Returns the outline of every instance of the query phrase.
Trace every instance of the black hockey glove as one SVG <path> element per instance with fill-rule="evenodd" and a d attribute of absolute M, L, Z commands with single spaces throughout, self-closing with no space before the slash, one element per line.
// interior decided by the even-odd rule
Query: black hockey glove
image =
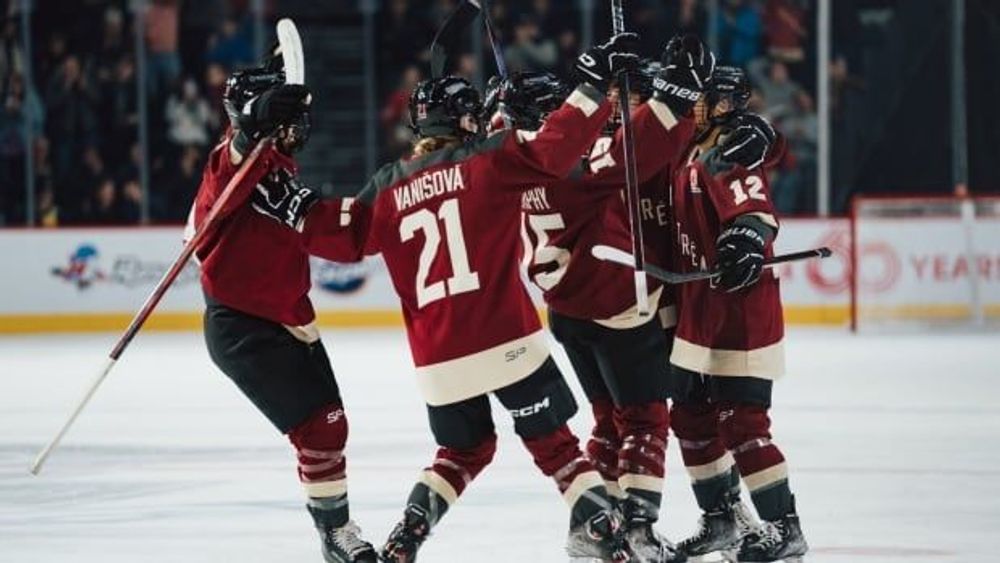
<path fill-rule="evenodd" d="M 299 121 L 308 111 L 311 100 L 310 90 L 302 85 L 291 85 L 285 84 L 270 89 L 249 101 L 233 115 L 233 126 L 236 132 L 233 142 L 233 148 L 244 157 L 251 150 L 255 143 L 265 136 L 272 133 L 280 127 L 287 126 Z"/>
<path fill-rule="evenodd" d="M 574 65 L 574 70 L 580 82 L 589 83 L 603 93 L 607 91 L 610 84 L 621 72 L 632 71 L 637 68 L 639 59 L 637 52 L 639 37 L 636 33 L 626 32 L 614 36 L 606 43 L 592 47 L 578 57 Z"/>
<path fill-rule="evenodd" d="M 299 232 L 303 230 L 306 215 L 319 198 L 315 192 L 306 186 L 296 177 L 291 175 L 287 170 L 280 169 L 267 175 L 259 182 L 251 196 L 251 204 L 254 210 L 283 224 Z"/>
<path fill-rule="evenodd" d="M 776 140 L 777 136 L 772 126 L 762 117 L 753 113 L 745 113 L 734 118 L 731 123 L 726 126 L 728 130 L 718 148 L 720 157 L 722 161 L 731 165 L 740 165 L 749 170 L 758 167 L 764 162 L 769 151 Z"/>
<path fill-rule="evenodd" d="M 704 92 L 714 70 L 716 60 L 714 54 L 694 35 L 677 36 L 671 39 L 665 48 L 661 58 L 664 68 L 653 81 L 654 98 L 666 104 L 677 117 L 686 116 Z"/>
<path fill-rule="evenodd" d="M 771 234 L 765 230 L 770 228 L 754 218 L 747 221 L 736 220 L 719 235 L 716 246 L 717 260 L 716 267 L 720 273 L 716 279 L 719 287 L 728 292 L 735 292 L 751 286 L 759 280 L 764 266 L 764 249 Z"/>

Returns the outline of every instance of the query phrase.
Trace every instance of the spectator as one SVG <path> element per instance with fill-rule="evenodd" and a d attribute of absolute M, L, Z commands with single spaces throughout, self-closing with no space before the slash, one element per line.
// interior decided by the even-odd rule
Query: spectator
<path fill-rule="evenodd" d="M 717 20 L 714 24 L 719 31 L 720 43 L 719 55 L 722 63 L 743 67 L 752 60 L 759 56 L 761 49 L 761 38 L 763 27 L 760 14 L 756 6 L 747 0 L 725 0 Z"/>
<path fill-rule="evenodd" d="M 213 119 L 209 122 L 214 125 L 213 133 L 213 137 L 217 137 L 227 123 L 227 115 L 223 103 L 223 97 L 228 77 L 228 73 L 224 67 L 217 63 L 210 63 L 206 69 L 205 82 L 207 91 L 208 99 L 212 109 Z"/>
<path fill-rule="evenodd" d="M 176 166 L 166 167 L 156 183 L 157 207 L 156 219 L 164 221 L 175 222 L 182 222 L 186 219 L 192 204 L 195 193 L 200 183 L 202 163 L 201 158 L 202 151 L 194 147 L 188 147 L 183 150 Z"/>
<path fill-rule="evenodd" d="M 123 222 L 119 213 L 117 197 L 113 180 L 110 178 L 104 177 L 100 181 L 92 191 L 88 206 L 88 211 L 85 222 L 92 225 L 109 225 L 120 224 Z"/>
<path fill-rule="evenodd" d="M 95 147 L 87 147 L 79 157 L 70 175 L 56 179 L 55 192 L 56 204 L 64 211 L 61 219 L 64 224 L 78 224 L 90 222 L 90 211 L 92 207 L 92 195 L 100 182 L 107 176 L 105 164 L 98 151 Z"/>
<path fill-rule="evenodd" d="M 398 87 L 389 95 L 380 115 L 387 152 L 392 156 L 398 156 L 404 153 L 410 143 L 413 133 L 409 126 L 409 98 L 416 85 L 423 79 L 418 66 L 410 65 L 404 71 Z"/>
<path fill-rule="evenodd" d="M 773 61 L 768 65 L 766 61 L 762 59 L 751 64 L 748 72 L 757 85 L 763 98 L 765 105 L 764 111 L 771 119 L 776 121 L 780 120 L 794 111 L 795 99 L 803 89 L 790 79 L 786 65 L 779 61 Z"/>
<path fill-rule="evenodd" d="M 426 60 L 427 56 L 426 52 L 438 21 L 432 24 L 417 15 L 408 0 L 391 0 L 381 14 L 378 24 L 378 28 L 380 68 L 388 74 L 382 76 L 383 81 L 390 84 L 396 80 L 398 70 L 419 60 Z"/>
<path fill-rule="evenodd" d="M 148 48 L 147 89 L 155 99 L 162 98 L 167 89 L 177 80 L 181 73 L 180 58 L 178 48 L 178 27 L 179 15 L 178 0 L 153 0 L 146 13 L 146 37 Z"/>
<path fill-rule="evenodd" d="M 132 54 L 124 54 L 114 66 L 113 79 L 104 85 L 102 96 L 102 119 L 103 155 L 107 162 L 120 162 L 127 157 L 127 149 L 135 142 L 139 120 L 136 87 L 135 63 Z"/>
<path fill-rule="evenodd" d="M 45 181 L 37 185 L 37 198 L 36 215 L 37 225 L 46 228 L 53 228 L 59 226 L 59 210 L 56 204 L 55 193 L 50 180 L 46 179 Z"/>
<path fill-rule="evenodd" d="M 514 28 L 514 43 L 507 47 L 505 54 L 507 64 L 511 72 L 522 71 L 540 71 L 553 70 L 557 67 L 559 51 L 553 39 L 541 36 L 540 29 L 538 23 L 533 17 L 526 15 L 520 18 Z"/>
<path fill-rule="evenodd" d="M 124 18 L 121 11 L 113 7 L 107 9 L 104 15 L 104 24 L 100 37 L 101 45 L 95 57 L 96 76 L 99 86 L 103 91 L 105 84 L 115 80 L 115 69 L 120 60 L 131 52 L 131 43 L 126 35 L 124 25 Z"/>
<path fill-rule="evenodd" d="M 764 21 L 769 57 L 789 65 L 795 65 L 804 61 L 805 55 L 803 44 L 808 32 L 805 22 L 806 11 L 801 0 L 768 0 L 764 11 Z"/>
<path fill-rule="evenodd" d="M 799 91 L 794 98 L 792 113 L 778 124 L 788 143 L 788 149 L 793 165 L 775 178 L 773 200 L 779 212 L 788 213 L 799 213 L 812 210 L 808 200 L 815 191 L 817 167 L 818 120 L 812 98 L 805 91 Z"/>
<path fill-rule="evenodd" d="M 216 127 L 213 122 L 215 118 L 207 101 L 200 95 L 196 82 L 188 77 L 183 83 L 179 92 L 175 92 L 171 95 L 166 104 L 166 117 L 168 129 L 168 139 L 175 145 L 180 147 L 195 146 L 203 147 L 209 144 L 210 136 L 210 129 Z"/>
<path fill-rule="evenodd" d="M 143 196 L 141 185 L 137 179 L 132 179 L 124 183 L 121 196 L 118 201 L 116 214 L 119 222 L 126 224 L 139 224 L 141 221 L 141 211 Z"/>
<path fill-rule="evenodd" d="M 79 59 L 75 56 L 67 56 L 60 70 L 52 76 L 46 93 L 47 119 L 47 135 L 53 142 L 53 165 L 57 187 L 73 172 L 77 157 L 86 148 L 97 144 L 94 96 L 82 71 Z"/>
<path fill-rule="evenodd" d="M 62 66 L 67 55 L 67 46 L 65 36 L 59 32 L 54 32 L 49 36 L 45 46 L 44 53 L 39 59 L 39 64 L 34 68 L 36 84 L 42 85 L 49 84 L 55 74 L 59 72 L 60 67 Z"/>
<path fill-rule="evenodd" d="M 188 75 L 200 77 L 205 75 L 207 62 L 206 58 L 209 42 L 219 22 L 223 21 L 225 13 L 225 0 L 198 0 L 182 2 L 180 16 L 180 34 L 179 43 L 182 67 Z"/>
<path fill-rule="evenodd" d="M 2 36 L 0 36 L 0 72 L 2 72 L 2 90 L 0 94 L 4 98 L 6 98 L 10 81 L 13 76 L 23 74 L 23 53 L 19 42 L 17 28 L 14 18 L 9 18 L 3 23 L 2 32 Z"/>
<path fill-rule="evenodd" d="M 248 27 L 242 28 L 236 20 L 230 18 L 223 21 L 218 33 L 210 41 L 210 46 L 207 56 L 208 63 L 216 63 L 228 69 L 233 69 L 250 64 L 254 59 L 254 50 L 252 38 Z"/>
<path fill-rule="evenodd" d="M 686 33 L 704 36 L 707 30 L 707 15 L 703 3 L 696 0 L 682 0 L 675 3 L 676 8 L 672 9 L 668 8 L 668 18 L 670 22 L 664 29 L 675 29 L 677 33 Z M 662 45 L 658 48 L 662 49 Z"/>

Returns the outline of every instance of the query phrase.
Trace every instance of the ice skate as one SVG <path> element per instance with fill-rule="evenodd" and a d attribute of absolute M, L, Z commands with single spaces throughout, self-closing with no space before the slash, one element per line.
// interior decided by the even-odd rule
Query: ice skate
<path fill-rule="evenodd" d="M 704 512 L 698 521 L 698 529 L 694 535 L 680 542 L 677 547 L 679 551 L 685 554 L 691 561 L 707 563 L 715 561 L 736 562 L 736 553 L 740 544 L 740 530 L 732 503 L 728 504 L 718 510 Z"/>
<path fill-rule="evenodd" d="M 412 563 L 416 561 L 417 553 L 420 547 L 426 539 L 430 532 L 430 525 L 424 510 L 418 506 L 411 504 L 406 509 L 403 520 L 398 523 L 392 531 L 381 551 L 379 556 L 382 561 L 388 563 Z"/>
<path fill-rule="evenodd" d="M 778 520 L 763 523 L 758 533 L 745 538 L 739 550 L 738 557 L 738 562 L 757 563 L 783 561 L 787 563 L 801 563 L 809 548 L 802 532 L 798 515 L 795 512 L 793 503 L 793 511 Z"/>
<path fill-rule="evenodd" d="M 602 511 L 571 530 L 567 542 L 566 550 L 571 563 L 596 563 L 600 562 L 619 563 L 631 563 L 636 561 L 629 550 L 625 540 L 625 533 L 622 517 L 617 511 Z"/>
<path fill-rule="evenodd" d="M 322 552 L 326 563 L 377 563 L 376 553 L 372 545 L 362 539 L 360 529 L 353 521 L 348 521 L 345 525 L 335 528 L 319 529 L 322 545 Z"/>
<path fill-rule="evenodd" d="M 676 546 L 654 528 L 655 519 L 650 515 L 645 513 L 635 501 L 625 500 L 622 504 L 625 520 L 626 542 L 632 553 L 635 561 L 642 563 L 680 563 L 687 560 L 686 555 L 679 551 Z"/>

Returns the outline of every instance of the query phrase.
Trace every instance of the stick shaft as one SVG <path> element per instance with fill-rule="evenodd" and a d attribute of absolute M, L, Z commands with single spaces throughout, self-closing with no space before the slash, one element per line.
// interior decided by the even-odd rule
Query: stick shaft
<path fill-rule="evenodd" d="M 215 226 L 222 211 L 236 193 L 236 188 L 240 185 L 266 148 L 271 146 L 274 138 L 268 137 L 258 144 L 227 184 L 194 235 L 184 248 L 169 270 L 166 272 L 114 346 L 104 366 L 88 388 L 57 434 L 40 453 L 31 468 L 31 474 L 38 475 L 47 459 L 58 446 L 136 335 L 141 329 L 170 286 L 176 279 L 192 255 Z"/>
<path fill-rule="evenodd" d="M 636 272 L 635 283 L 637 310 L 640 315 L 649 314 L 649 305 L 648 292 L 643 274 L 645 270 L 644 244 L 641 221 L 640 198 L 634 140 L 634 133 L 631 121 L 630 104 L 631 79 L 627 71 L 618 75 L 620 109 L 623 137 L 623 149 L 625 162 L 626 194 L 625 202 L 628 209 L 633 259 Z M 612 21 L 614 34 L 625 32 L 623 0 L 612 0 Z"/>
<path fill-rule="evenodd" d="M 116 362 L 117 361 L 109 357 L 100 371 L 86 391 L 84 395 L 53 439 L 49 443 L 37 456 L 30 470 L 33 475 L 38 475 L 47 459 L 60 443 L 101 384 L 110 372 Z"/>
<path fill-rule="evenodd" d="M 482 16 L 488 39 L 491 45 L 499 75 L 504 80 L 508 79 L 508 73 L 499 40 L 495 32 L 495 27 L 493 23 L 488 2 L 487 0 L 479 0 Z"/>

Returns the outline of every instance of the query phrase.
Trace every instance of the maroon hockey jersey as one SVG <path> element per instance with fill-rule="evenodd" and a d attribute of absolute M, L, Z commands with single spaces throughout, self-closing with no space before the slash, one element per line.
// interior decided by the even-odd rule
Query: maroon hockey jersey
<path fill-rule="evenodd" d="M 338 213 L 324 237 L 306 237 L 253 210 L 248 202 L 250 192 L 264 176 L 282 168 L 294 173 L 297 167 L 293 159 L 272 148 L 263 153 L 223 210 L 216 227 L 195 254 L 201 265 L 201 282 L 205 293 L 217 301 L 234 309 L 292 327 L 302 327 L 313 322 L 316 315 L 307 294 L 311 287 L 309 256 L 311 245 L 320 245 L 327 254 L 335 254 L 343 261 L 357 260 L 361 255 L 355 250 L 365 225 L 351 225 L 351 215 L 339 214 L 339 209 L 346 209 L 352 200 L 330 200 L 328 205 Z M 228 138 L 211 151 L 188 221 L 186 238 L 190 238 L 196 225 L 200 225 L 223 190 L 240 167 L 231 162 Z"/>
<path fill-rule="evenodd" d="M 778 280 L 771 270 L 765 270 L 758 283 L 745 290 L 729 293 L 715 288 L 713 280 L 678 285 L 679 317 L 671 363 L 695 372 L 720 376 L 749 376 L 771 379 L 779 377 L 784 372 L 783 321 Z M 711 174 L 703 158 L 702 147 L 695 145 L 687 151 L 684 163 L 673 171 L 671 191 L 674 226 L 674 265 L 683 272 L 708 270 L 716 263 L 716 239 L 725 225 L 742 215 L 753 214 L 777 228 L 766 171 L 784 150 L 784 140 L 779 140 L 765 165 L 751 170 L 739 166 Z M 772 245 L 765 249 L 766 258 L 773 256 Z"/>
<path fill-rule="evenodd" d="M 632 248 L 628 214 L 622 193 L 625 182 L 622 134 L 620 130 L 614 137 L 601 137 L 593 146 L 583 176 L 525 187 L 522 196 L 522 264 L 530 280 L 542 290 L 545 301 L 551 309 L 563 315 L 592 320 L 613 328 L 632 328 L 648 320 L 637 315 L 632 270 L 593 258 L 591 250 L 594 245 L 607 245 L 626 250 Z M 673 160 L 686 147 L 693 131 L 692 119 L 678 120 L 663 103 L 651 100 L 633 112 L 637 166 L 640 180 L 645 182 L 661 168 L 664 159 Z M 658 282 L 650 278 L 649 287 L 654 307 L 662 290 Z"/>
<path fill-rule="evenodd" d="M 401 303 L 419 384 L 427 403 L 437 405 L 453 403 L 512 384 L 533 373 L 550 355 L 535 308 L 518 273 L 520 197 L 523 186 L 566 176 L 579 162 L 580 156 L 593 143 L 611 110 L 603 95 L 585 84 L 575 91 L 539 132 L 505 131 L 481 141 L 447 148 L 385 166 L 376 174 L 349 209 L 352 216 L 369 216 L 363 251 L 367 254 L 382 253 Z M 325 220 L 311 211 L 303 232 L 311 239 L 336 240 L 325 232 L 337 224 L 344 209 L 323 201 L 318 212 L 331 215 Z M 317 244 L 319 255 L 339 260 Z"/>

